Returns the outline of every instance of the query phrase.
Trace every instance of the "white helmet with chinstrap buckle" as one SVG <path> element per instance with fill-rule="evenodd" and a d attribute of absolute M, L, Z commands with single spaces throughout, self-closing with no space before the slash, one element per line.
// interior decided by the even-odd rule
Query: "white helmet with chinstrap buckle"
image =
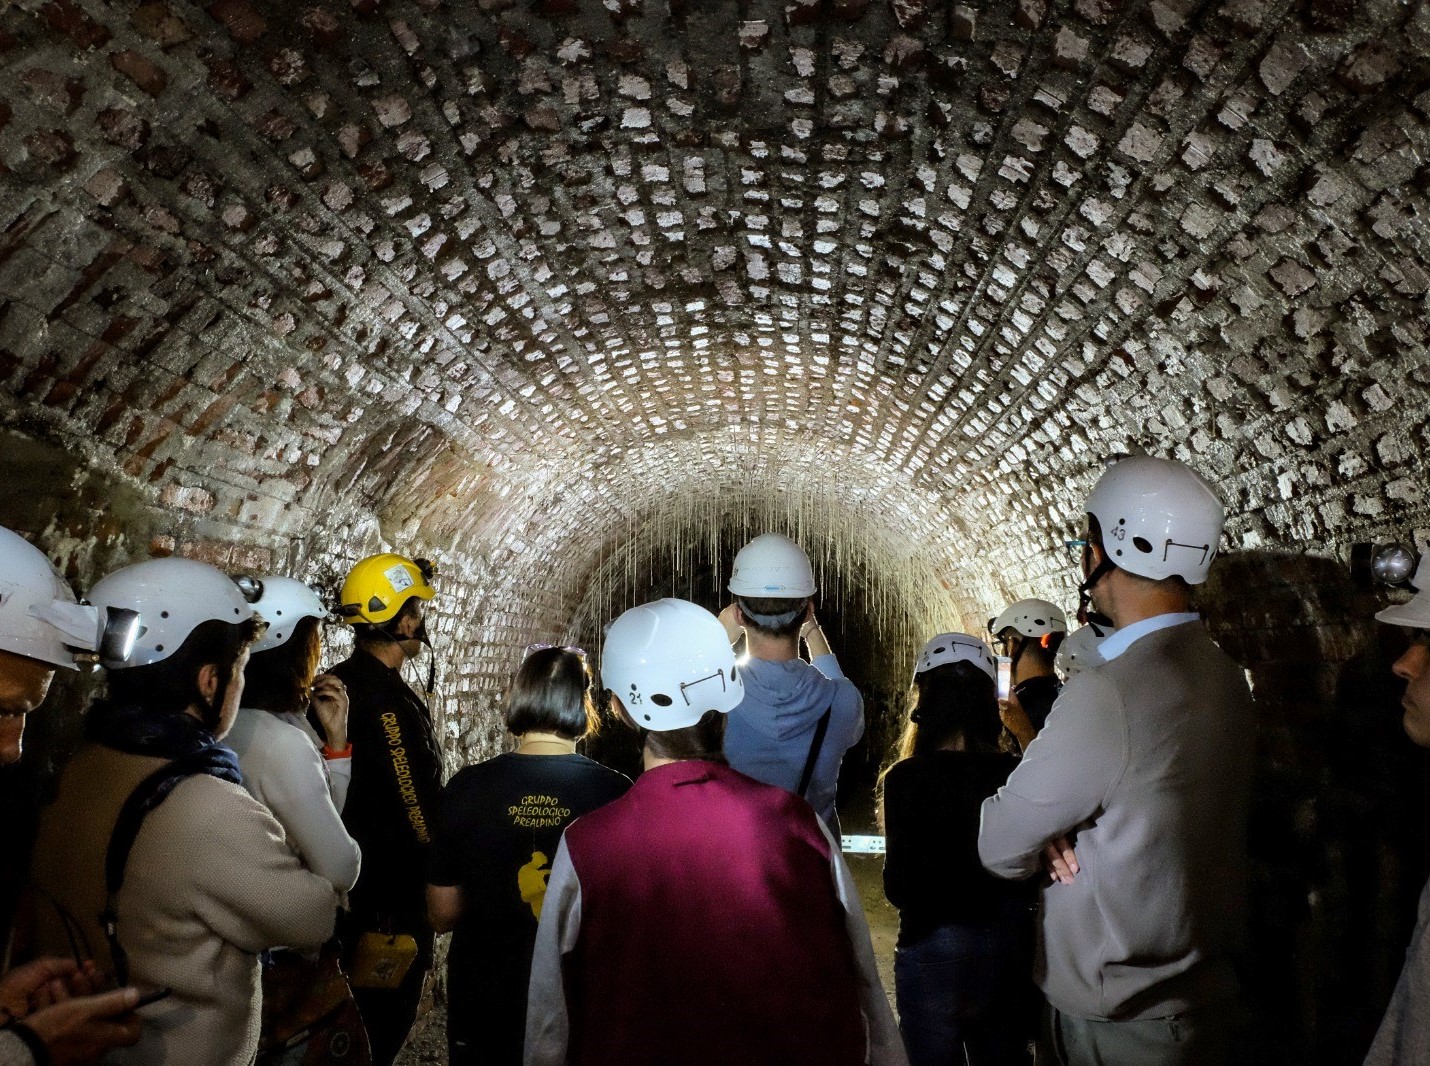
<path fill-rule="evenodd" d="M 989 646 L 979 638 L 963 633 L 944 633 L 936 636 L 927 643 L 916 661 L 914 673 L 916 677 L 939 666 L 957 662 L 969 662 L 984 672 L 996 682 L 997 670 L 993 654 Z"/>
<path fill-rule="evenodd" d="M 1190 585 L 1204 582 L 1218 549 L 1224 521 L 1223 504 L 1209 483 L 1181 462 L 1145 456 L 1132 456 L 1117 461 L 1103 473 L 1084 508 L 1101 526 L 1102 545 L 1109 563 L 1130 573 L 1156 580 L 1180 577 Z"/>
<path fill-rule="evenodd" d="M 601 685 L 619 698 L 633 722 L 642 729 L 663 732 L 695 725 L 710 710 L 728 714 L 743 700 L 744 686 L 725 628 L 713 614 L 688 601 L 666 598 L 625 611 L 608 629 L 601 652 Z"/>

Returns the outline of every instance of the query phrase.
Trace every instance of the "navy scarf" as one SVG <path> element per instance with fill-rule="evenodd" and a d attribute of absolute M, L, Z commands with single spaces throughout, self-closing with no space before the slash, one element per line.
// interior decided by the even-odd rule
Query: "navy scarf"
<path fill-rule="evenodd" d="M 85 732 L 89 740 L 126 753 L 180 761 L 185 774 L 202 773 L 239 785 L 244 784 L 236 754 L 220 742 L 196 719 L 185 713 L 159 713 L 136 706 L 96 700 L 86 717 Z M 155 797 L 150 809 L 164 799 L 182 777 L 173 777 L 171 785 Z"/>

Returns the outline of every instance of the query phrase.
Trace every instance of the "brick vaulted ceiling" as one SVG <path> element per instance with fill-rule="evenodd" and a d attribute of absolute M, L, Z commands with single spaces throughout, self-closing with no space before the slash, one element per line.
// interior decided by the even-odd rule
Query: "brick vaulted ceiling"
<path fill-rule="evenodd" d="M 1006 595 L 1069 590 L 1067 559 L 1051 546 L 1073 532 L 1081 497 L 1106 452 L 1141 449 L 1188 459 L 1220 484 L 1233 513 L 1232 545 L 1341 548 L 1355 536 L 1429 525 L 1425 501 L 1430 13 L 1423 4 L 1332 0 L 1077 0 L 957 5 L 911 0 L 353 0 L 347 3 L 18 1 L 0 16 L 0 416 L 139 487 L 157 510 L 163 544 L 255 544 L 260 561 L 320 569 L 381 543 L 436 551 L 473 590 L 472 607 L 545 627 L 610 606 L 617 569 L 700 541 L 716 557 L 746 528 L 801 530 L 831 570 L 857 566 L 920 623 L 972 621 Z"/>

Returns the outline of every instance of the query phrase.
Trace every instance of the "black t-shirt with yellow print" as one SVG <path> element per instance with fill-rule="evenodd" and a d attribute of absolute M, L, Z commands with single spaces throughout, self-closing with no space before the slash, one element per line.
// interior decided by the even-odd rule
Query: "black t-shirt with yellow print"
<path fill-rule="evenodd" d="M 622 795 L 631 785 L 625 776 L 581 755 L 535 755 L 508 753 L 459 771 L 446 785 L 428 871 L 429 883 L 462 888 L 463 914 L 454 933 L 449 960 L 448 986 L 450 1038 L 459 1043 L 468 1032 L 481 1041 L 484 1062 L 520 1062 L 531 954 L 551 865 L 565 827 L 578 817 Z"/>

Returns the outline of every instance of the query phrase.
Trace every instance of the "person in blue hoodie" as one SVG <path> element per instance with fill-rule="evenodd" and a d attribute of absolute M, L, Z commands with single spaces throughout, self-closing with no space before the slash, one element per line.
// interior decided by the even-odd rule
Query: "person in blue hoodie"
<path fill-rule="evenodd" d="M 845 752 L 861 738 L 864 726 L 862 697 L 851 681 L 845 678 L 816 618 L 813 599 L 816 588 L 808 555 L 789 538 L 770 533 L 755 538 L 737 554 L 728 588 L 735 600 L 719 615 L 733 646 L 744 633 L 747 659 L 742 670 L 746 696 L 729 716 L 725 737 L 725 754 L 731 766 L 743 774 L 803 796 L 838 840 L 840 832 L 835 804 L 838 777 Z M 811 661 L 800 658 L 800 640 L 806 643 Z"/>

